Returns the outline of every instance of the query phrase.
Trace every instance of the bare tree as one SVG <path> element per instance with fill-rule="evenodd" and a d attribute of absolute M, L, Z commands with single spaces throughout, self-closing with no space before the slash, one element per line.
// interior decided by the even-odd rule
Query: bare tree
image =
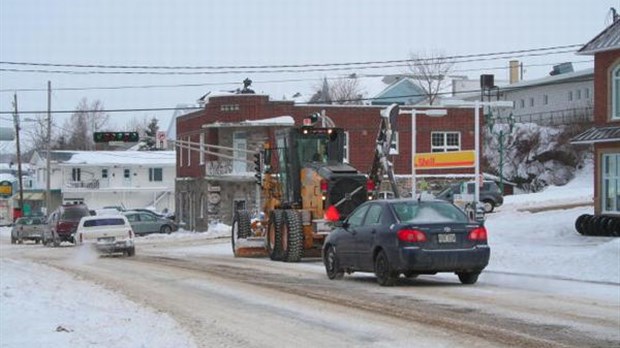
<path fill-rule="evenodd" d="M 448 82 L 446 78 L 454 66 L 454 62 L 445 57 L 445 55 L 439 52 L 433 52 L 428 54 L 411 53 L 407 74 L 411 76 L 414 83 L 421 88 L 428 101 L 429 105 L 433 105 L 442 89 Z"/>
<path fill-rule="evenodd" d="M 47 148 L 47 119 L 45 115 L 36 115 L 32 120 L 28 120 L 29 124 L 26 126 L 24 125 L 21 130 L 24 135 L 26 146 L 25 145 L 26 150 L 24 153 L 28 154 L 32 154 L 34 152 L 38 152 Z M 53 121 L 51 126 L 54 127 Z"/>
<path fill-rule="evenodd" d="M 76 108 L 70 119 L 65 122 L 64 127 L 64 136 L 68 149 L 79 150 L 90 150 L 95 149 L 93 137 L 93 133 L 102 130 L 107 124 L 109 120 L 109 115 L 105 113 L 103 105 L 99 100 L 89 103 L 87 99 L 83 98 Z"/>
<path fill-rule="evenodd" d="M 355 74 L 334 80 L 331 83 L 325 78 L 320 86 L 315 87 L 316 91 L 308 103 L 336 104 L 347 105 L 362 104 L 364 96 L 359 80 Z"/>

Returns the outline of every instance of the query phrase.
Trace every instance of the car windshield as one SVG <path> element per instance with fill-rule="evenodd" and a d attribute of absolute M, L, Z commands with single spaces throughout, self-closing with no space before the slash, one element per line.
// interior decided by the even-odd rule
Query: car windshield
<path fill-rule="evenodd" d="M 110 226 L 121 225 L 121 226 L 125 224 L 124 219 L 118 218 L 106 218 L 104 219 L 96 219 L 84 221 L 84 227 L 105 226 Z"/>
<path fill-rule="evenodd" d="M 460 222 L 468 222 L 467 216 L 458 208 L 450 203 L 438 202 L 400 202 L 393 204 L 393 207 L 397 217 L 400 222 L 431 223 Z"/>

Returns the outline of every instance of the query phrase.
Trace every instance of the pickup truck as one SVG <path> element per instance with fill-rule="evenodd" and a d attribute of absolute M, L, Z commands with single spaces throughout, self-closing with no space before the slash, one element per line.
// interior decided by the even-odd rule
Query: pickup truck
<path fill-rule="evenodd" d="M 119 215 L 104 215 L 100 216 L 90 216 L 82 218 L 77 228 L 75 239 L 76 245 L 89 244 L 93 246 L 98 252 L 110 254 L 115 253 L 121 253 L 127 256 L 135 256 L 135 251 L 134 238 L 135 234 L 129 222 L 125 216 Z"/>

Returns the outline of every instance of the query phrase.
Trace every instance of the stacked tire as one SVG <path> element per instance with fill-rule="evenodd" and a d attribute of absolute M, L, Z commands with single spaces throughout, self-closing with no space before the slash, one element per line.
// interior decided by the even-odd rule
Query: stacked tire
<path fill-rule="evenodd" d="M 587 236 L 620 237 L 620 217 L 615 216 L 583 214 L 576 219 L 575 223 L 575 227 L 578 233 Z"/>

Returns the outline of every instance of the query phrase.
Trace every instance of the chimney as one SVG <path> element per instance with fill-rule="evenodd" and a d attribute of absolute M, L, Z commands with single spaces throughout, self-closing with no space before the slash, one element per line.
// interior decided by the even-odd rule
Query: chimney
<path fill-rule="evenodd" d="M 511 60 L 509 63 L 509 83 L 512 84 L 520 81 L 520 64 L 518 60 Z"/>

